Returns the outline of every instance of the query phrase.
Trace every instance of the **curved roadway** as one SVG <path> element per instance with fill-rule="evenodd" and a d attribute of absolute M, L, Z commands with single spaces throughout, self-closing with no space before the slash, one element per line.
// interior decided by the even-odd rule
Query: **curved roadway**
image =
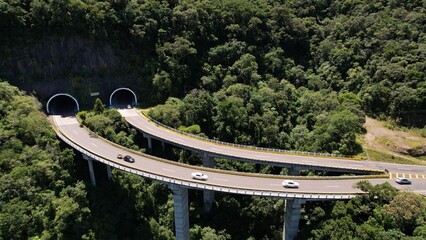
<path fill-rule="evenodd" d="M 398 164 L 361 160 L 341 159 L 337 158 L 314 156 L 289 154 L 267 151 L 259 151 L 251 149 L 231 146 L 205 141 L 187 136 L 159 126 L 151 121 L 146 117 L 141 115 L 136 109 L 120 109 L 119 112 L 126 120 L 131 125 L 154 138 L 189 149 L 200 152 L 206 152 L 214 156 L 240 160 L 250 160 L 259 163 L 275 165 L 296 165 L 305 169 L 319 168 L 339 169 L 341 170 L 348 169 L 348 171 L 359 170 L 373 170 L 382 171 L 386 169 L 393 173 L 400 173 L 400 176 L 405 175 L 408 177 L 410 173 L 413 178 L 417 178 L 426 179 L 426 166 Z"/>
<path fill-rule="evenodd" d="M 100 161 L 117 168 L 165 182 L 173 183 L 199 189 L 207 189 L 226 192 L 254 195 L 272 196 L 288 198 L 311 198 L 315 199 L 328 198 L 349 198 L 362 192 L 352 187 L 360 179 L 332 180 L 298 180 L 300 187 L 299 189 L 287 189 L 282 187 L 281 183 L 285 176 L 276 176 L 253 174 L 248 174 L 191 166 L 157 158 L 144 154 L 137 154 L 129 150 L 102 139 L 91 136 L 88 131 L 81 127 L 75 117 L 64 117 L 56 115 L 53 119 L 57 133 L 67 143 L 81 152 L 92 155 L 94 159 Z M 414 181 L 408 188 L 420 193 L 426 194 L 426 180 L 420 181 Z M 201 171 L 209 176 L 208 181 L 199 181 L 191 178 L 191 173 L 195 171 Z M 116 157 L 118 153 L 131 155 L 136 159 L 135 163 L 128 163 Z M 400 186 L 388 179 L 369 179 L 374 184 L 378 184 L 387 181 L 398 188 L 403 188 L 406 186 Z"/>

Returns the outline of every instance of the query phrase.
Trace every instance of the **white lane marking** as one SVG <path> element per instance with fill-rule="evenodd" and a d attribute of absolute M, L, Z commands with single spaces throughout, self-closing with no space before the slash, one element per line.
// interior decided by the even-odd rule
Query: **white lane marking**
<path fill-rule="evenodd" d="M 271 186 L 282 186 L 282 184 L 268 184 Z"/>
<path fill-rule="evenodd" d="M 335 186 L 323 186 L 325 187 L 334 188 L 338 188 L 340 186 L 337 185 L 333 185 Z"/>
<path fill-rule="evenodd" d="M 407 168 L 396 168 L 399 170 L 405 171 L 409 171 L 411 169 Z"/>
<path fill-rule="evenodd" d="M 91 143 L 93 146 L 97 147 L 99 146 L 93 143 Z"/>
<path fill-rule="evenodd" d="M 171 169 L 161 168 L 165 171 L 171 172 L 175 172 L 176 171 Z"/>
<path fill-rule="evenodd" d="M 212 179 L 223 181 L 230 181 L 228 179 L 214 178 Z"/>

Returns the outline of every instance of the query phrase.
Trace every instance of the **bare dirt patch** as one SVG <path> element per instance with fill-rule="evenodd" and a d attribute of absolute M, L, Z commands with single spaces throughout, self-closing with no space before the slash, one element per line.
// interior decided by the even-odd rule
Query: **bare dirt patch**
<path fill-rule="evenodd" d="M 396 156 L 401 158 L 413 160 L 420 160 L 410 155 L 414 155 L 413 152 L 421 153 L 419 156 L 423 155 L 421 151 L 426 150 L 426 138 L 414 135 L 408 132 L 397 130 L 392 130 L 385 127 L 385 123 L 380 121 L 375 120 L 367 117 L 364 126 L 366 128 L 367 132 L 363 139 L 363 147 L 366 149 L 372 149 L 388 154 L 392 156 Z"/>

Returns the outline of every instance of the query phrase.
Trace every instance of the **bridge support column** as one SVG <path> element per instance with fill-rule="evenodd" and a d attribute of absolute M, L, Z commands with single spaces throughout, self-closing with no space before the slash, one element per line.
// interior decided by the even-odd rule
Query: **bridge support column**
<path fill-rule="evenodd" d="M 182 187 L 174 184 L 170 184 L 169 187 L 173 192 L 174 206 L 175 231 L 176 240 L 189 240 L 189 221 L 188 198 L 188 189 Z"/>
<path fill-rule="evenodd" d="M 144 137 L 147 139 L 148 145 L 148 152 L 152 152 L 152 140 L 151 136 L 144 133 L 143 136 Z"/>
<path fill-rule="evenodd" d="M 162 151 L 165 152 L 165 143 L 166 142 L 162 141 L 161 142 Z"/>
<path fill-rule="evenodd" d="M 93 162 L 92 158 L 84 154 L 82 154 L 83 157 L 86 161 L 87 159 L 90 174 L 91 184 L 92 186 L 96 186 L 95 174 L 94 173 Z"/>
<path fill-rule="evenodd" d="M 111 166 L 110 165 L 106 165 L 107 172 L 108 180 L 111 180 L 112 176 Z"/>
<path fill-rule="evenodd" d="M 152 138 L 151 137 L 147 137 L 148 143 L 148 147 L 151 152 L 152 150 Z"/>
<path fill-rule="evenodd" d="M 299 176 L 300 174 L 301 169 L 298 167 L 293 166 L 293 167 L 288 168 L 288 175 L 291 176 Z"/>
<path fill-rule="evenodd" d="M 298 231 L 300 216 L 301 205 L 305 203 L 307 201 L 303 199 L 286 199 L 285 202 L 285 214 L 284 219 L 283 236 L 283 240 L 291 240 L 295 239 L 298 233 Z"/>
<path fill-rule="evenodd" d="M 214 191 L 210 190 L 203 190 L 204 209 L 205 213 L 209 213 L 212 207 L 214 200 Z M 208 153 L 204 153 L 202 154 L 203 160 L 203 167 L 212 168 L 214 168 L 214 159 L 207 154 Z"/>

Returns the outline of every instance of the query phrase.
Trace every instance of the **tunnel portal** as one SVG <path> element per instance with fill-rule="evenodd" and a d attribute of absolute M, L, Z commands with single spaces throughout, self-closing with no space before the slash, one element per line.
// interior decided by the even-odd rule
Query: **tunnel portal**
<path fill-rule="evenodd" d="M 129 106 L 135 106 L 137 103 L 137 99 L 136 95 L 131 89 L 127 88 L 119 88 L 114 91 L 110 96 L 110 106 L 117 108 L 125 108 Z"/>
<path fill-rule="evenodd" d="M 56 94 L 49 99 L 46 105 L 46 109 L 48 114 L 65 115 L 73 115 L 77 112 L 79 111 L 79 104 L 77 100 L 72 96 L 68 94 L 64 93 L 58 93 L 60 94 Z"/>

